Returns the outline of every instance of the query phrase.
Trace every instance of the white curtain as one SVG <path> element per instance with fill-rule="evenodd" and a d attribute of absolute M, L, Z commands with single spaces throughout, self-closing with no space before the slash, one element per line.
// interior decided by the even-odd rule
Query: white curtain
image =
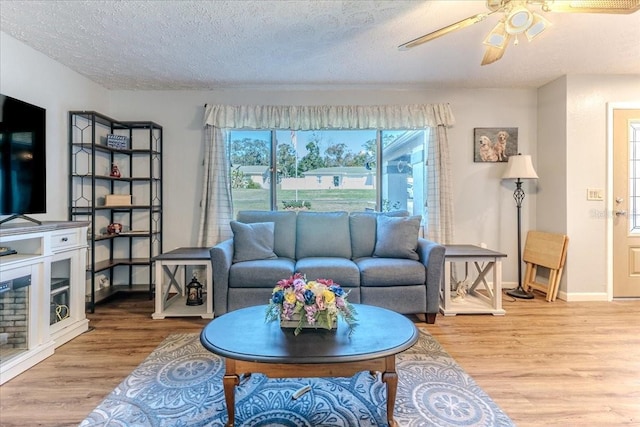
<path fill-rule="evenodd" d="M 437 125 L 430 134 L 427 165 L 427 207 L 426 211 L 428 217 L 427 238 L 442 244 L 448 244 L 453 243 L 453 208 L 450 164 L 447 133 L 445 125 Z"/>
<path fill-rule="evenodd" d="M 204 182 L 201 200 L 201 211 L 198 241 L 201 247 L 210 247 L 231 237 L 232 233 L 229 225 L 233 217 L 233 209 L 229 170 L 229 159 L 226 152 L 225 133 L 219 128 L 212 126 L 205 126 L 204 169 Z"/>
<path fill-rule="evenodd" d="M 434 144 L 438 148 L 430 157 L 429 171 L 436 163 L 438 168 L 437 174 L 430 174 L 427 201 L 429 205 L 428 237 L 442 243 L 449 243 L 448 233 L 452 233 L 452 208 L 447 135 L 446 128 L 454 125 L 455 121 L 449 104 L 420 104 L 416 105 L 342 106 L 259 106 L 205 105 L 204 123 L 207 148 L 205 152 L 205 184 L 202 195 L 199 240 L 201 246 L 209 247 L 231 236 L 229 223 L 232 219 L 233 211 L 228 172 L 228 159 L 222 129 L 281 129 L 304 130 L 339 129 L 415 129 L 436 128 Z M 433 208 L 437 209 L 437 215 L 431 215 Z"/>
<path fill-rule="evenodd" d="M 416 105 L 350 106 L 251 106 L 207 105 L 205 111 L 204 124 L 220 128 L 249 129 L 280 129 L 303 130 L 336 129 L 412 129 L 434 127 L 440 125 L 451 126 L 455 123 L 449 104 L 423 104 Z"/>

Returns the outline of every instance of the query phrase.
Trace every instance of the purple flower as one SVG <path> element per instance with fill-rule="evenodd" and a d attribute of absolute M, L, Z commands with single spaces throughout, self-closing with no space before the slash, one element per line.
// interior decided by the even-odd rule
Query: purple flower
<path fill-rule="evenodd" d="M 303 308 L 305 309 L 307 323 L 312 324 L 316 323 L 315 315 L 316 311 L 316 307 L 313 305 L 307 305 Z"/>

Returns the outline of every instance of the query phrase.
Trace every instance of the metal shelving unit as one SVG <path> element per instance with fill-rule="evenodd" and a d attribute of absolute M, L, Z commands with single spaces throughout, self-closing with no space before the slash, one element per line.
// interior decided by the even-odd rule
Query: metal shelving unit
<path fill-rule="evenodd" d="M 75 221 L 89 221 L 87 264 L 86 300 L 87 309 L 93 312 L 97 302 L 121 292 L 149 292 L 149 297 L 153 298 L 155 278 L 152 259 L 162 253 L 163 204 L 162 206 L 162 126 L 150 121 L 118 121 L 94 111 L 70 111 L 69 119 L 69 219 Z M 131 204 L 106 205 L 106 195 L 130 195 Z M 108 145 L 107 135 L 115 135 L 126 140 L 124 146 Z M 108 225 L 114 223 L 122 224 L 123 231 L 118 234 L 108 234 L 106 230 Z M 110 173 L 113 163 L 118 166 L 121 176 L 115 176 Z"/>

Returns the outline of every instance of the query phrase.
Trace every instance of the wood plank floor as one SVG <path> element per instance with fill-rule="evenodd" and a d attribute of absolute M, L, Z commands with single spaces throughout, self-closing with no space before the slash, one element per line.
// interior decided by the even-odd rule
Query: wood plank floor
<path fill-rule="evenodd" d="M 559 300 L 549 304 L 539 295 L 533 300 L 515 300 L 505 297 L 506 316 L 476 315 L 438 316 L 436 325 L 418 324 L 431 333 L 456 360 L 519 426 L 599 426 L 640 425 L 640 301 L 569 303 Z M 199 332 L 208 321 L 197 318 L 179 318 L 152 320 L 153 302 L 144 297 L 134 295 L 99 306 L 90 316 L 92 330 L 57 349 L 54 355 L 0 387 L 0 425 L 4 427 L 22 426 L 75 426 L 112 390 L 169 334 L 180 332 Z"/>

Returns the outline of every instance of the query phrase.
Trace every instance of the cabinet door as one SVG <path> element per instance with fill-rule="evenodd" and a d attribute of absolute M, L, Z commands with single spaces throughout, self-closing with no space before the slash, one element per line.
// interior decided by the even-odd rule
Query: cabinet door
<path fill-rule="evenodd" d="M 84 294 L 85 284 L 84 269 L 86 253 L 85 247 L 56 254 L 52 256 L 50 271 L 50 295 L 48 307 L 48 312 L 45 317 L 49 318 L 50 334 L 58 346 L 67 341 L 68 329 L 85 320 Z"/>

